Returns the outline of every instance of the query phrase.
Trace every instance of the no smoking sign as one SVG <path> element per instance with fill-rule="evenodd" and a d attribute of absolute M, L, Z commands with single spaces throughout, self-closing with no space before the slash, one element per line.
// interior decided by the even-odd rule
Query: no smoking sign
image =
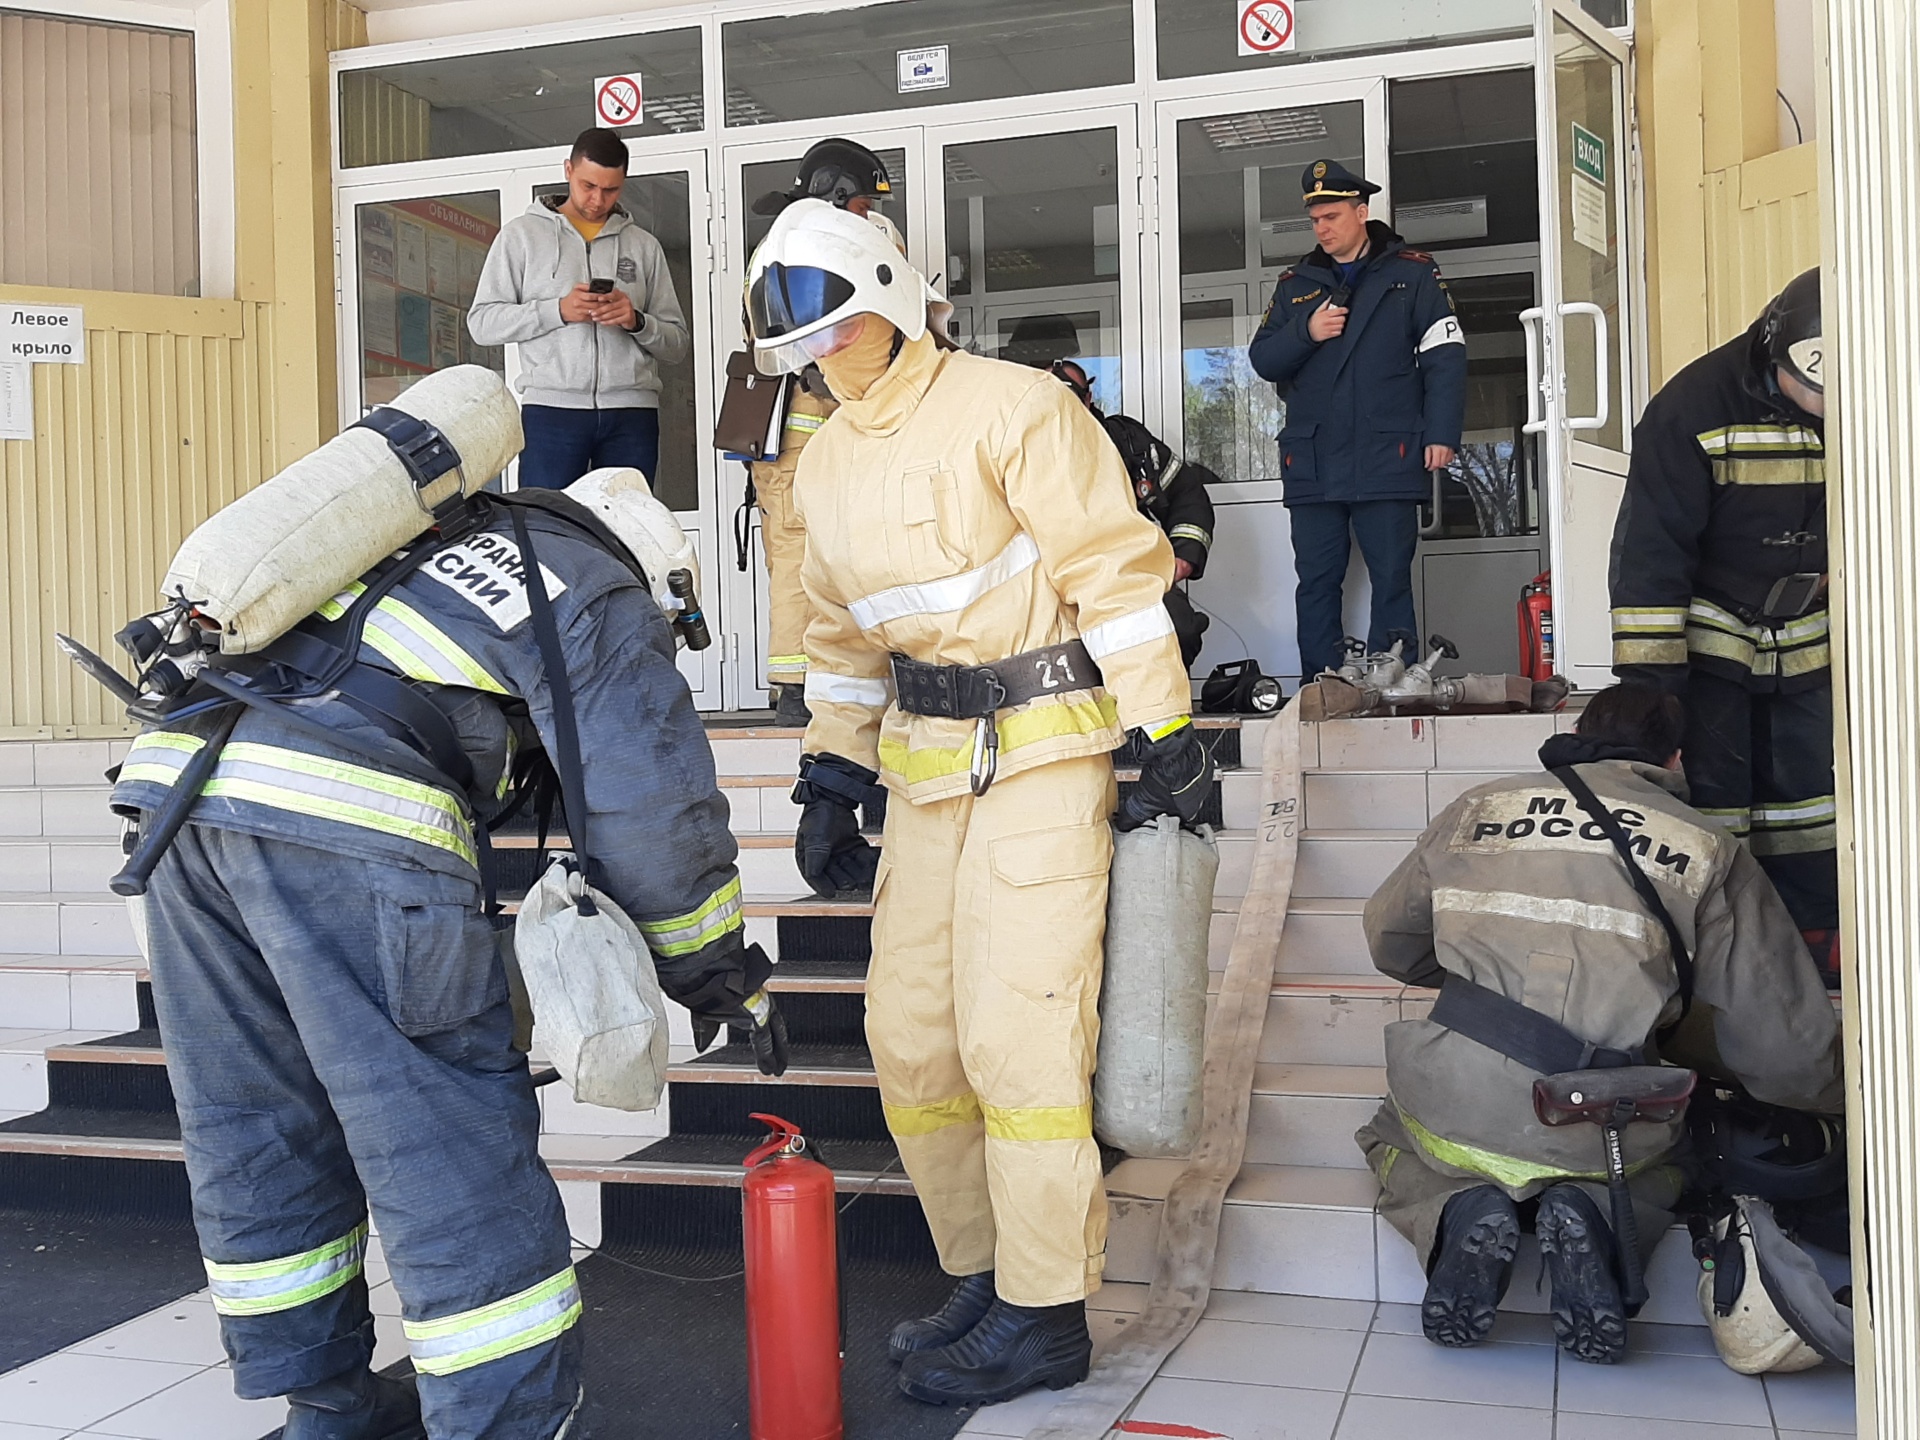
<path fill-rule="evenodd" d="M 1296 44 L 1294 0 L 1237 0 L 1238 22 L 1238 54 L 1243 57 L 1266 56 L 1293 50 Z"/>
<path fill-rule="evenodd" d="M 617 128 L 635 126 L 642 123 L 643 90 L 641 74 L 632 73 L 599 78 L 594 83 L 595 124 L 602 128 Z"/>

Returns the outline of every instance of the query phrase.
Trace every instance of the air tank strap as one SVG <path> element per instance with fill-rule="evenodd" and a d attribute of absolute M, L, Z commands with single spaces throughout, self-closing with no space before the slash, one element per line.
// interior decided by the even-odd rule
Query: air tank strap
<path fill-rule="evenodd" d="M 439 521 L 465 502 L 465 487 L 461 456 L 446 435 L 432 424 L 393 407 L 378 407 L 348 428 L 366 428 L 380 435 L 411 477 L 421 509 Z M 453 477 L 450 489 L 439 484 L 450 472 Z M 438 485 L 442 493 L 431 494 Z"/>

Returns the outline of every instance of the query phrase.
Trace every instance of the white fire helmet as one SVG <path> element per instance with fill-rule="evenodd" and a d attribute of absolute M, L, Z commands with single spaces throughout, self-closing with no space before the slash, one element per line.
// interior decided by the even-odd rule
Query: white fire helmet
<path fill-rule="evenodd" d="M 669 590 L 668 577 L 675 569 L 689 571 L 696 597 L 700 592 L 700 570 L 696 551 L 672 511 L 653 494 L 644 473 L 632 467 L 609 467 L 594 470 L 566 487 L 563 494 L 592 511 L 621 541 L 645 569 L 655 601 L 670 620 L 681 610 L 681 601 Z"/>
<path fill-rule="evenodd" d="M 802 199 L 784 208 L 751 259 L 747 283 L 747 307 L 758 367 L 764 373 L 794 373 L 843 347 L 855 336 L 854 321 L 867 313 L 881 317 L 912 341 L 929 329 L 929 309 L 946 309 L 945 301 L 901 254 L 885 232 L 868 220 L 818 200 Z"/>
<path fill-rule="evenodd" d="M 1718 1353 L 1726 1365 L 1743 1375 L 1803 1371 L 1828 1361 L 1846 1365 L 1853 1364 L 1852 1310 L 1829 1290 L 1811 1256 L 1782 1231 L 1766 1201 L 1738 1195 L 1714 1226 L 1714 1268 L 1702 1274 L 1697 1285 L 1701 1307 Z"/>

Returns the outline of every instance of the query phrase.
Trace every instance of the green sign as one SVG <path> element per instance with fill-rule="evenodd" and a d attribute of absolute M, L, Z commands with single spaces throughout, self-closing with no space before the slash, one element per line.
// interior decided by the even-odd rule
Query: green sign
<path fill-rule="evenodd" d="M 1572 158 L 1575 172 L 1586 176 L 1603 186 L 1606 184 L 1606 142 L 1599 136 L 1587 130 L 1577 123 L 1572 123 Z"/>

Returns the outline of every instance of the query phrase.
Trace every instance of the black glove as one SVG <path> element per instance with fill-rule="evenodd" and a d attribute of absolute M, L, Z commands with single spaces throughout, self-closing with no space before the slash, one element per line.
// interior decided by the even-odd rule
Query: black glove
<path fill-rule="evenodd" d="M 1144 744 L 1140 778 L 1121 805 L 1114 822 L 1117 829 L 1130 832 L 1164 814 L 1177 815 L 1184 826 L 1193 828 L 1211 792 L 1214 770 L 1211 754 L 1190 722 L 1158 739 Z"/>
<path fill-rule="evenodd" d="M 795 859 L 804 879 L 818 895 L 829 899 L 845 891 L 872 891 L 880 852 L 862 837 L 854 809 L 868 797 L 878 773 L 833 754 L 802 756 L 799 779 L 790 798 L 804 806 L 796 831 Z"/>
<path fill-rule="evenodd" d="M 713 987 L 705 987 L 709 993 L 700 997 L 702 1004 L 692 1013 L 692 1030 L 697 1053 L 706 1051 L 716 1038 L 724 1025 L 745 1031 L 762 1074 L 779 1077 L 788 1067 L 789 1047 L 786 1024 L 764 984 L 774 967 L 760 945 L 756 944 L 744 948 L 740 973 L 721 994 L 712 994 Z M 742 1000 L 734 985 L 747 992 Z"/>

